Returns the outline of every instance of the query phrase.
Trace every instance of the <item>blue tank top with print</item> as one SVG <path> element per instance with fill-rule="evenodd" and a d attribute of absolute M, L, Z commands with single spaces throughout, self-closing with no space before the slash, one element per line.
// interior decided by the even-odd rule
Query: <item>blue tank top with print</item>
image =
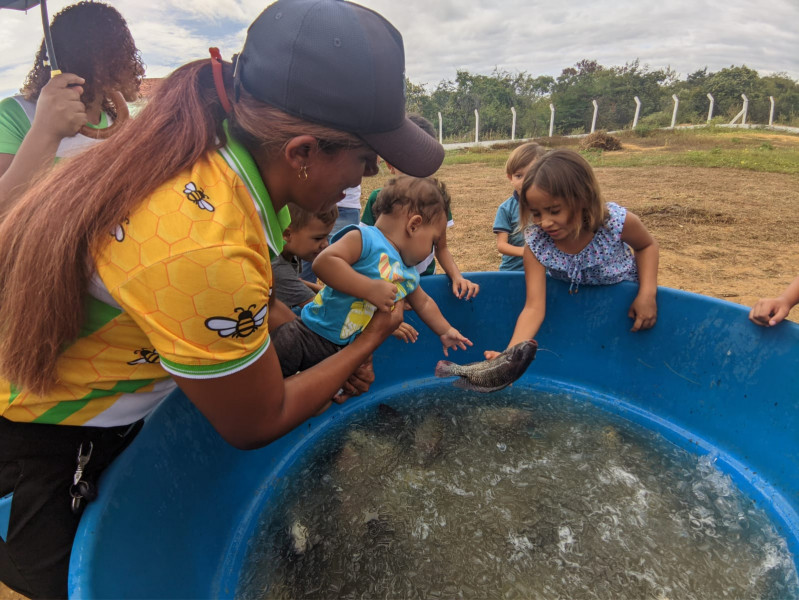
<path fill-rule="evenodd" d="M 343 345 L 349 344 L 368 324 L 377 308 L 371 303 L 325 286 L 315 297 L 313 301 L 304 306 L 301 315 L 304 324 L 317 334 L 336 344 Z M 419 275 L 415 268 L 406 266 L 403 262 L 399 253 L 377 227 L 364 225 L 358 226 L 352 225 L 343 229 L 337 234 L 336 239 L 351 231 L 359 231 L 362 239 L 362 249 L 360 257 L 352 266 L 355 271 L 372 279 L 382 279 L 393 282 L 397 288 L 396 300 L 400 300 L 415 290 L 419 282 Z"/>

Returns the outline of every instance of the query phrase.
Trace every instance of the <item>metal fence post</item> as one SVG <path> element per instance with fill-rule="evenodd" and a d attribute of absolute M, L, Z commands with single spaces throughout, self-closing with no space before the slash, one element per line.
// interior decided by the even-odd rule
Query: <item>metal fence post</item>
<path fill-rule="evenodd" d="M 639 117 L 641 106 L 641 102 L 637 95 L 634 98 L 636 104 L 636 108 L 633 122 L 632 129 L 635 129 L 637 125 Z"/>
<path fill-rule="evenodd" d="M 596 100 L 592 100 L 592 102 L 594 109 L 591 128 L 590 133 L 594 133 L 596 124 L 598 109 L 598 104 Z"/>
<path fill-rule="evenodd" d="M 443 121 L 441 112 L 438 112 L 439 130 L 439 143 L 443 144 Z"/>
<path fill-rule="evenodd" d="M 709 107 L 707 122 L 709 124 L 712 118 L 713 111 L 714 105 L 714 97 L 709 93 L 706 95 L 710 102 Z"/>
<path fill-rule="evenodd" d="M 553 136 L 554 121 L 555 115 L 555 108 L 554 104 L 550 103 L 550 108 L 551 114 L 549 130 L 549 137 Z"/>
<path fill-rule="evenodd" d="M 477 144 L 479 141 L 479 113 L 477 109 L 474 110 L 475 118 L 475 143 Z"/>

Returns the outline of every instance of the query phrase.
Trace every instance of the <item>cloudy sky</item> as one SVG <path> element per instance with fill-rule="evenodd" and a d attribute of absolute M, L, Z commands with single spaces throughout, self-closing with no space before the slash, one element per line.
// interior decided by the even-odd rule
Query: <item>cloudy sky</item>
<path fill-rule="evenodd" d="M 488 75 L 496 68 L 506 71 L 555 76 L 581 59 L 593 59 L 605 66 L 618 66 L 637 58 L 652 69 L 671 67 L 682 77 L 707 66 L 711 72 L 742 63 L 764 75 L 781 72 L 799 81 L 799 0 L 767 0 L 761 4 L 745 0 L 572 0 L 544 2 L 540 0 L 364 0 L 360 3 L 381 12 L 402 32 L 405 42 L 407 76 L 414 82 L 433 87 L 442 80 L 454 79 L 457 69 Z M 241 48 L 248 25 L 266 5 L 269 0 L 109 0 L 125 16 L 148 69 L 147 76 L 159 78 L 186 61 L 206 56 L 209 45 L 217 45 L 226 59 Z M 0 98 L 15 93 L 24 80 L 42 37 L 38 7 L 27 14 L 9 10 L 0 10 Z M 75 0 L 48 0 L 50 16 Z"/>

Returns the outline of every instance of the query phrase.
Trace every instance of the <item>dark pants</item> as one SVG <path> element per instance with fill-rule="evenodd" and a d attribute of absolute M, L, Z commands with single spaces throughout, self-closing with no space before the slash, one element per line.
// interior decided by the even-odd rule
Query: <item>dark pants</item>
<path fill-rule="evenodd" d="M 298 318 L 280 326 L 272 332 L 271 338 L 281 366 L 283 377 L 287 377 L 311 367 L 339 351 L 343 346 L 335 344 L 312 331 Z"/>
<path fill-rule="evenodd" d="M 99 476 L 133 439 L 141 428 L 142 420 L 130 426 L 107 428 L 17 423 L 0 417 L 0 498 L 13 492 L 8 530 L 4 540 L 0 538 L 0 580 L 15 591 L 33 598 L 66 598 L 71 548 L 85 500 L 81 502 L 81 510 L 76 514 L 72 512 L 70 489 L 77 465 L 77 455 L 82 442 L 85 449 L 91 441 L 93 448 L 82 479 L 96 487 Z"/>

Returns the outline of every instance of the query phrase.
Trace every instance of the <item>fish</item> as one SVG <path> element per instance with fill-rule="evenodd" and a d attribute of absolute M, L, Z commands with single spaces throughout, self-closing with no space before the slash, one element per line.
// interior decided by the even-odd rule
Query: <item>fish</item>
<path fill-rule="evenodd" d="M 413 448 L 421 464 L 428 464 L 440 453 L 444 437 L 444 419 L 438 415 L 428 415 L 424 419 L 417 427 L 414 433 L 413 444 Z"/>
<path fill-rule="evenodd" d="M 538 346 L 535 340 L 531 339 L 519 343 L 507 349 L 494 359 L 460 365 L 448 361 L 442 360 L 437 363 L 435 370 L 435 377 L 446 377 L 457 376 L 461 378 L 453 383 L 456 387 L 485 393 L 500 390 L 517 380 L 526 370 L 535 357 Z"/>

